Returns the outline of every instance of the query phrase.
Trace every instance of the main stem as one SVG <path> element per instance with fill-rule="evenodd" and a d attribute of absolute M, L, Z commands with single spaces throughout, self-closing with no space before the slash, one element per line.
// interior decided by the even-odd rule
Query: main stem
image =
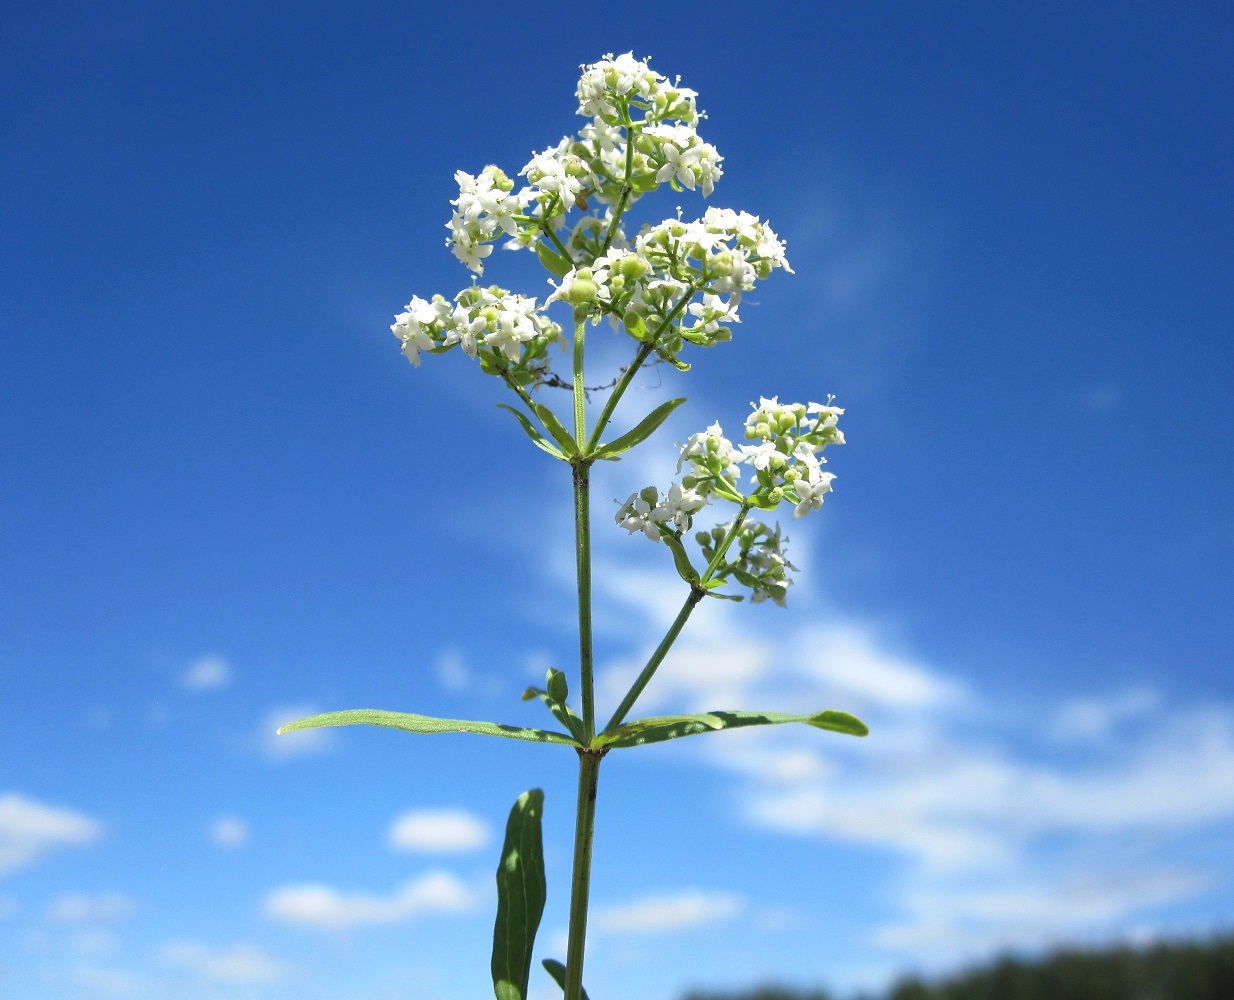
<path fill-rule="evenodd" d="M 584 735 L 584 748 L 579 751 L 579 775 L 564 1000 L 581 1000 L 594 830 L 596 792 L 601 754 L 589 749 L 595 730 L 591 596 L 590 496 L 589 479 L 591 459 L 577 458 L 572 464 L 575 519 L 579 630 L 579 656 Z M 576 316 L 573 349 L 573 382 L 575 439 L 581 446 L 586 440 L 586 422 L 584 376 L 584 354 L 585 316 Z"/>
<path fill-rule="evenodd" d="M 597 788 L 601 753 L 585 750 L 578 752 L 580 761 L 576 813 L 576 824 L 569 922 L 564 1000 L 581 1000 L 594 832 Z"/>

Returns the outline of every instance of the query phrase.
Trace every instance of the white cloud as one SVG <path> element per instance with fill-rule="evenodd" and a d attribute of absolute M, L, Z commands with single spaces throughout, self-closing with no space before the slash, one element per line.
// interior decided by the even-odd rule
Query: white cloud
<path fill-rule="evenodd" d="M 62 896 L 48 904 L 45 914 L 49 920 L 61 923 L 94 923 L 113 922 L 124 918 L 132 911 L 133 904 L 131 899 L 121 893 L 110 892 L 96 895 L 80 894 L 73 894 Z"/>
<path fill-rule="evenodd" d="M 225 848 L 237 848 L 242 847 L 248 842 L 250 835 L 249 825 L 241 818 L 234 816 L 222 816 L 215 819 L 210 826 L 209 833 L 210 838 L 217 846 Z"/>
<path fill-rule="evenodd" d="M 888 651 L 868 627 L 847 623 L 835 623 L 824 626 L 811 626 L 798 630 L 794 635 L 789 656 L 799 669 L 838 695 L 855 699 L 863 705 L 886 706 L 901 709 L 930 709 L 963 701 L 964 692 L 961 686 L 922 665 Z"/>
<path fill-rule="evenodd" d="M 96 966 L 80 966 L 70 969 L 58 971 L 50 977 L 53 982 L 66 981 L 83 991 L 83 996 L 99 996 L 132 997 L 147 995 L 148 980 L 140 975 L 121 969 Z"/>
<path fill-rule="evenodd" d="M 335 741 L 333 732 L 328 728 L 297 730 L 279 736 L 277 730 L 286 723 L 315 714 L 320 710 L 310 705 L 294 705 L 274 708 L 265 715 L 260 730 L 260 735 L 266 755 L 271 759 L 281 761 L 325 752 L 333 748 Z"/>
<path fill-rule="evenodd" d="M 743 910 L 743 902 L 740 897 L 730 893 L 698 890 L 687 890 L 679 892 L 655 895 L 623 904 L 593 909 L 592 923 L 597 930 L 613 934 L 628 934 L 663 933 L 682 930 L 732 918 Z"/>
<path fill-rule="evenodd" d="M 79 932 L 68 937 L 65 943 L 69 951 L 81 956 L 99 956 L 114 952 L 118 945 L 118 939 L 112 932 L 98 928 L 91 928 Z"/>
<path fill-rule="evenodd" d="M 34 863 L 50 852 L 60 847 L 85 846 L 97 840 L 103 834 L 103 826 L 99 821 L 68 809 L 43 804 L 15 793 L 0 795 L 0 877 Z"/>
<path fill-rule="evenodd" d="M 188 970 L 209 982 L 229 984 L 262 984 L 275 982 L 286 977 L 290 970 L 282 963 L 276 961 L 256 946 L 240 944 L 227 949 L 213 949 L 197 942 L 173 942 L 161 948 L 160 957 L 164 964 Z"/>
<path fill-rule="evenodd" d="M 226 660 L 218 656 L 206 656 L 198 659 L 186 670 L 181 679 L 183 685 L 186 689 L 197 692 L 212 690 L 224 687 L 230 682 L 232 675 L 231 667 Z"/>
<path fill-rule="evenodd" d="M 474 684 L 474 679 L 468 666 L 460 654 L 453 650 L 447 650 L 440 654 L 436 661 L 435 668 L 438 681 L 442 688 L 448 692 L 457 694 L 470 690 Z"/>
<path fill-rule="evenodd" d="M 325 930 L 345 930 L 361 926 L 399 923 L 425 913 L 466 911 L 477 903 L 476 895 L 451 873 L 436 870 L 407 883 L 394 894 L 384 897 L 361 893 L 345 894 L 325 885 L 318 884 L 281 887 L 269 892 L 262 909 L 267 917 L 276 921 Z"/>
<path fill-rule="evenodd" d="M 1120 723 L 1144 716 L 1157 708 L 1160 700 L 1156 692 L 1146 687 L 1138 687 L 1106 697 L 1073 699 L 1062 706 L 1051 727 L 1051 735 L 1062 741 L 1105 739 L 1109 737 Z"/>
<path fill-rule="evenodd" d="M 1153 907 L 1185 900 L 1211 887 L 1213 878 L 1193 872 L 1169 869 L 1156 871 L 1115 871 L 1091 875 L 1040 873 L 1031 881 L 1007 878 L 996 884 L 974 883 L 916 888 L 907 895 L 909 919 L 891 923 L 877 931 L 876 940 L 882 946 L 898 950 L 960 954 L 990 951 L 1014 946 L 1043 945 L 1083 936 L 1088 929 L 1121 921 Z"/>
<path fill-rule="evenodd" d="M 428 853 L 466 852 L 483 847 L 489 842 L 490 830 L 481 819 L 462 809 L 412 810 L 399 816 L 391 823 L 388 833 L 388 842 L 394 848 L 411 852 Z"/>

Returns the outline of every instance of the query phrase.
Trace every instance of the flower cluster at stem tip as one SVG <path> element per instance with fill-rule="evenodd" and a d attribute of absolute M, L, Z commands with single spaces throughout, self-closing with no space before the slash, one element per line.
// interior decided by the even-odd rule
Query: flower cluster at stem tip
<path fill-rule="evenodd" d="M 414 296 L 390 327 L 410 363 L 459 347 L 487 373 L 501 377 L 536 411 L 527 391 L 551 379 L 549 345 L 567 346 L 561 326 L 545 314 L 556 302 L 571 308 L 576 325 L 605 319 L 641 345 L 636 366 L 652 352 L 681 369 L 690 367 L 677 357 L 686 345 L 710 347 L 730 339 L 744 295 L 779 268 L 792 274 L 783 243 L 767 223 L 746 212 L 712 206 L 698 219 L 670 218 L 626 235 L 627 209 L 664 184 L 710 196 L 722 173 L 722 156 L 698 135 L 697 94 L 627 53 L 584 66 L 576 91 L 578 114 L 588 119 L 577 133 L 534 155 L 519 172 L 521 186 L 495 164 L 475 175 L 459 170 L 447 245 L 474 275 L 481 275 L 498 239 L 509 249 L 533 249 L 552 276 L 545 301 L 474 282 L 453 298 Z M 769 511 L 791 502 L 795 519 L 820 509 L 835 477 L 823 469 L 825 448 L 845 441 L 837 423 L 844 411 L 832 403 L 783 403 L 762 397 L 744 423 L 745 444 L 733 445 L 717 422 L 680 445 L 679 474 L 688 463 L 688 473 L 663 492 L 650 485 L 621 502 L 615 520 L 622 527 L 673 547 L 682 577 L 709 590 L 728 579 L 750 588 L 754 602 L 771 599 L 782 606 L 791 570 L 780 529 L 746 517 L 753 510 Z M 679 547 L 699 512 L 719 498 L 742 508 L 734 520 L 694 536 L 708 564 L 704 577 L 697 576 Z"/>
<path fill-rule="evenodd" d="M 548 373 L 549 361 L 539 348 L 553 341 L 554 324 L 542 319 L 532 332 L 531 318 L 556 301 L 598 320 L 604 318 L 672 363 L 686 343 L 707 347 L 730 339 L 743 295 L 778 268 L 792 273 L 782 243 L 768 224 L 749 213 L 712 207 L 698 220 L 669 219 L 628 236 L 621 223 L 627 208 L 664 184 L 709 196 L 722 173 L 722 156 L 696 132 L 705 115 L 696 108 L 696 93 L 652 70 L 628 53 L 585 66 L 577 87 L 578 113 L 590 119 L 578 132 L 532 158 L 517 174 L 527 182 L 520 187 L 501 168 L 490 164 L 474 175 L 461 170 L 454 175 L 459 188 L 446 242 L 456 257 L 480 276 L 496 241 L 505 237 L 508 249 L 533 248 L 553 275 L 551 292 L 542 304 L 520 297 L 489 302 L 482 340 L 503 356 L 497 364 L 482 365 L 492 357 L 477 348 L 477 316 L 448 316 L 432 301 L 414 297 L 390 327 L 411 363 L 419 365 L 421 351 L 439 353 L 458 344 L 493 375 L 530 365 L 531 381 Z M 526 318 L 516 324 L 509 318 L 516 313 Z"/>

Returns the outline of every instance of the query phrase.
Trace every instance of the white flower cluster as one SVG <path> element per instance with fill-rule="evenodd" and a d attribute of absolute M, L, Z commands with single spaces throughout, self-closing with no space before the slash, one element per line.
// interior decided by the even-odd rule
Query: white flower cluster
<path fill-rule="evenodd" d="M 678 534 L 689 530 L 692 524 L 692 516 L 708 504 L 707 498 L 695 490 L 674 483 L 666 493 L 661 494 L 655 486 L 649 486 L 636 493 L 632 493 L 625 503 L 621 505 L 615 518 L 616 522 L 632 534 L 639 531 L 653 541 L 659 541 L 664 530 L 671 530 Z"/>
<path fill-rule="evenodd" d="M 457 207 L 448 226 L 452 234 L 447 243 L 456 257 L 477 274 L 483 274 L 483 259 L 492 253 L 491 241 L 501 232 L 513 237 L 521 233 L 518 217 L 524 213 L 531 196 L 528 189 L 513 194 L 514 183 L 497 167 L 489 164 L 477 177 L 460 170 L 455 172 L 455 178 L 460 190 L 459 197 L 450 203 Z"/>
<path fill-rule="evenodd" d="M 561 328 L 538 311 L 536 300 L 493 286 L 487 287 L 471 286 L 458 293 L 453 304 L 438 294 L 429 301 L 415 296 L 391 326 L 391 331 L 401 340 L 403 352 L 414 366 L 420 365 L 420 351 L 442 352 L 458 344 L 469 357 L 479 358 L 504 370 L 529 364 L 543 358 L 549 345 L 561 340 Z"/>
<path fill-rule="evenodd" d="M 733 578 L 752 590 L 751 603 L 761 603 L 769 598 L 780 607 L 785 607 L 786 590 L 792 583 L 786 572 L 796 569 L 787 558 L 787 538 L 782 538 L 778 524 L 774 529 L 759 521 L 747 519 L 740 527 L 728 551 L 731 555 L 726 555 L 716 574 L 717 579 Z M 700 532 L 696 537 L 704 558 L 710 563 L 719 547 L 732 529 L 732 522 L 715 527 L 709 532 Z"/>
<path fill-rule="evenodd" d="M 776 398 L 761 398 L 746 421 L 745 438 L 757 443 L 735 448 L 718 423 L 691 437 L 682 448 L 678 471 L 689 461 L 691 472 L 682 482 L 706 495 L 714 492 L 737 501 L 744 499 L 736 490 L 739 465 L 745 464 L 752 468 L 751 479 L 758 485 L 749 498 L 758 508 L 771 509 L 787 498 L 795 504 L 794 518 L 820 508 L 835 476 L 820 469 L 827 460 L 821 455 L 828 445 L 845 443 L 837 421 L 845 410 L 830 404 L 780 404 Z"/>
<path fill-rule="evenodd" d="M 534 155 L 519 173 L 528 184 L 516 193 L 513 182 L 495 166 L 487 167 L 477 178 L 460 170 L 456 175 L 460 191 L 447 242 L 457 257 L 476 273 L 483 273 L 483 261 L 502 232 L 511 238 L 508 247 L 533 248 L 548 229 L 560 229 L 571 207 L 587 211 L 590 196 L 611 207 L 623 199 L 627 205 L 664 182 L 710 195 L 722 173 L 720 153 L 697 135 L 696 92 L 668 80 L 628 53 L 585 66 L 578 86 L 579 112 L 593 119 L 575 136 L 566 136 L 555 146 Z"/>

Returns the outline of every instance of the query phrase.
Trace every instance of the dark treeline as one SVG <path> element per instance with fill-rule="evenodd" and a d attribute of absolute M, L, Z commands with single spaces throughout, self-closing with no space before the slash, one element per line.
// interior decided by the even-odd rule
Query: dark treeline
<path fill-rule="evenodd" d="M 1234 935 L 1200 943 L 1163 943 L 1144 949 L 1121 947 L 1098 951 L 1061 950 L 1034 961 L 1005 956 L 991 964 L 937 980 L 905 978 L 880 997 L 864 996 L 857 1000 L 1234 1000 Z M 772 986 L 735 993 L 693 992 L 685 1000 L 836 1000 L 824 990 L 796 991 Z"/>

